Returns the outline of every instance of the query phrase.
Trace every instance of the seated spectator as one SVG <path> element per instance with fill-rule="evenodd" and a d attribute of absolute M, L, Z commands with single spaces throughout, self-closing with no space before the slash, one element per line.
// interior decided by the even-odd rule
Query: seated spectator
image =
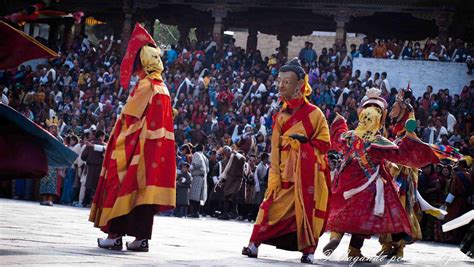
<path fill-rule="evenodd" d="M 402 54 L 402 59 L 406 60 L 407 59 L 412 59 L 413 57 L 414 50 L 413 49 L 413 44 L 410 40 L 410 42 L 408 42 L 407 46 L 403 49 Z"/>
<path fill-rule="evenodd" d="M 373 53 L 373 57 L 376 58 L 387 58 L 387 48 L 383 40 L 378 40 L 377 44 L 374 49 Z"/>

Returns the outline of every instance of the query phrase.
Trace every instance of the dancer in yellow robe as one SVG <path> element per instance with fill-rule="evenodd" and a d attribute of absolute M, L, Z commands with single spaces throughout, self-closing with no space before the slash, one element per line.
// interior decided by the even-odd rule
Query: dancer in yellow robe
<path fill-rule="evenodd" d="M 248 246 L 243 248 L 242 254 L 251 257 L 257 257 L 259 245 L 263 243 L 273 245 L 281 249 L 299 251 L 303 253 L 301 263 L 313 263 L 315 250 L 320 236 L 323 232 L 326 216 L 328 200 L 330 179 L 326 154 L 330 146 L 328 124 L 320 109 L 307 101 L 306 96 L 311 93 L 306 74 L 297 59 L 293 59 L 281 68 L 279 74 L 279 92 L 284 104 L 282 109 L 274 118 L 271 152 L 271 167 L 269 173 L 268 189 L 259 211 L 250 241 Z"/>

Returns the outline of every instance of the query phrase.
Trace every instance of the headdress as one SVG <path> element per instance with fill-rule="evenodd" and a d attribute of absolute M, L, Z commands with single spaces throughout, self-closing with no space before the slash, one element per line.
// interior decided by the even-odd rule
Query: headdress
<path fill-rule="evenodd" d="M 129 87 L 130 81 L 131 76 L 133 72 L 134 64 L 139 50 L 146 45 L 157 47 L 156 43 L 147 31 L 138 23 L 137 23 L 130 37 L 125 55 L 122 61 L 120 68 L 120 84 L 126 91 Z"/>
<path fill-rule="evenodd" d="M 46 124 L 48 127 L 53 126 L 54 126 L 58 127 L 59 123 L 58 118 L 55 116 L 54 116 L 50 119 L 46 119 Z"/>
<path fill-rule="evenodd" d="M 397 95 L 396 100 L 400 106 L 399 108 L 405 110 L 405 113 L 402 117 L 402 111 L 399 111 L 398 118 L 391 118 L 397 120 L 392 130 L 396 135 L 402 134 L 405 130 L 409 132 L 414 132 L 417 126 L 415 118 L 414 111 L 412 103 L 413 94 L 409 86 L 407 89 L 401 89 Z"/>
<path fill-rule="evenodd" d="M 383 110 L 386 110 L 388 105 L 387 106 L 387 102 L 384 99 L 380 97 L 381 91 L 380 89 L 375 88 L 371 88 L 367 90 L 366 94 L 368 98 L 362 103 L 362 108 L 366 107 L 370 105 L 374 105 L 378 107 Z"/>

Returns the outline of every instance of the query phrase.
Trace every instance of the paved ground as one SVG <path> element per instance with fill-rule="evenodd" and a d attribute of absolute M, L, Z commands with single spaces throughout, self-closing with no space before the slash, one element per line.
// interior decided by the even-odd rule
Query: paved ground
<path fill-rule="evenodd" d="M 240 255 L 241 247 L 247 243 L 253 224 L 233 221 L 221 221 L 209 218 L 193 219 L 185 219 L 159 216 L 155 217 L 154 237 L 150 242 L 150 253 L 108 251 L 96 247 L 96 238 L 104 235 L 88 222 L 88 210 L 84 208 L 76 208 L 64 206 L 45 207 L 33 202 L 17 201 L 0 199 L 0 265 L 77 265 L 81 264 L 96 265 L 202 265 L 206 266 L 241 265 L 273 266 L 278 265 L 290 266 L 299 264 L 300 253 L 283 251 L 264 245 L 260 248 L 259 259 L 251 259 Z M 456 246 L 420 242 L 406 247 L 406 260 L 400 264 L 431 266 L 445 265 L 457 266 L 474 264 L 468 257 L 461 253 Z M 317 253 L 318 264 L 327 265 L 348 265 L 344 254 L 349 238 L 345 237 L 342 244 L 328 260 L 322 253 L 321 248 L 329 240 L 326 233 L 322 238 Z M 363 251 L 367 256 L 374 256 L 379 246 L 374 238 L 366 242 Z M 379 264 L 393 264 L 386 261 Z"/>

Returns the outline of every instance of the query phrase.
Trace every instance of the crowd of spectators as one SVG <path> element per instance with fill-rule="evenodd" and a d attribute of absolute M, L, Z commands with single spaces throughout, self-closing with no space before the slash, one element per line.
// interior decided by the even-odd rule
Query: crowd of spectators
<path fill-rule="evenodd" d="M 358 46 L 352 43 L 348 52 L 346 45 L 342 45 L 340 48 L 335 45 L 330 49 L 323 48 L 318 59 L 317 53 L 313 48 L 312 42 L 306 42 L 304 47 L 299 54 L 299 59 L 310 64 L 327 64 L 333 62 L 337 63 L 340 67 L 350 65 L 353 58 L 361 57 L 366 58 L 380 58 L 391 59 L 414 60 L 424 60 L 448 62 L 466 63 L 468 70 L 467 74 L 471 74 L 474 67 L 474 46 L 470 43 L 466 43 L 458 39 L 451 39 L 448 44 L 444 44 L 437 39 L 427 39 L 422 47 L 420 41 L 405 41 L 394 38 L 390 40 L 377 40 L 369 41 L 369 38 L 363 37 L 363 43 Z"/>
<path fill-rule="evenodd" d="M 201 201 L 202 208 L 192 208 L 192 216 L 203 214 L 219 216 L 224 208 L 218 192 L 219 163 L 232 153 L 237 153 L 247 159 L 242 168 L 242 185 L 235 194 L 236 198 L 227 209 L 223 219 L 236 218 L 254 220 L 261 193 L 265 188 L 265 173 L 269 165 L 272 118 L 279 106 L 277 83 L 278 68 L 287 60 L 279 51 L 269 57 L 263 57 L 259 51 L 249 51 L 235 46 L 232 41 L 219 51 L 216 42 L 210 37 L 206 41 L 183 44 L 165 51 L 162 59 L 166 67 L 162 77 L 169 89 L 175 111 L 175 136 L 179 177 L 177 184 L 186 195 L 192 185 L 193 163 L 193 153 L 203 153 L 209 160 L 205 175 L 207 182 L 208 201 Z M 45 127 L 46 120 L 56 116 L 59 120 L 58 135 L 63 137 L 67 146 L 78 146 L 70 140 L 78 140 L 80 152 L 96 143 L 103 141 L 103 133 L 109 134 L 130 92 L 138 81 L 138 77 L 132 77 L 130 88 L 121 88 L 119 84 L 120 54 L 120 44 L 107 37 L 97 44 L 90 43 L 86 35 L 74 39 L 72 46 L 61 50 L 60 57 L 39 65 L 34 69 L 28 66 L 20 66 L 17 70 L 0 72 L 0 89 L 3 101 L 39 125 Z M 359 48 L 352 44 L 349 52 L 344 45 L 340 47 L 323 48 L 319 58 L 308 41 L 298 56 L 306 69 L 313 92 L 309 100 L 320 108 L 328 118 L 334 111 L 342 114 L 347 120 L 350 128 L 354 128 L 358 121 L 357 110 L 367 88 L 378 87 L 391 107 L 400 88 L 392 88 L 389 83 L 390 73 L 352 72 L 352 58 L 359 56 L 372 57 L 434 60 L 433 53 L 440 60 L 466 62 L 473 49 L 458 41 L 452 41 L 447 49 L 439 44 L 432 45 L 429 40 L 423 49 L 409 43 L 402 51 L 402 43 L 395 40 L 370 44 L 366 38 Z M 418 126 L 417 133 L 422 140 L 428 143 L 456 147 L 462 154 L 474 156 L 473 118 L 474 110 L 474 80 L 462 89 L 461 94 L 452 94 L 449 89 L 427 87 L 425 93 L 413 100 Z M 460 167 L 449 162 L 439 166 L 432 166 L 432 173 L 437 173 L 436 177 L 424 169 L 421 174 L 427 177 L 420 191 L 439 194 L 442 203 L 430 203 L 438 206 L 449 204 L 443 201 L 454 185 L 452 177 L 457 177 L 454 169 L 467 172 L 465 186 L 458 198 L 464 201 L 459 213 L 474 205 L 472 198 L 473 182 L 471 178 L 474 172 L 468 170 L 472 164 Z M 71 197 L 58 197 L 57 201 L 78 206 L 89 206 L 92 190 L 85 194 L 81 189 L 90 175 L 83 173 L 88 162 L 79 160 L 71 168 L 75 171 L 76 181 L 72 186 L 76 189 Z M 8 190 L 14 198 L 35 198 L 35 181 L 16 180 Z M 333 155 L 331 159 L 331 171 L 335 170 L 339 158 Z M 186 216 L 187 210 L 179 208 L 176 215 Z M 449 166 L 450 174 L 443 176 L 445 166 Z M 184 207 L 189 199 L 184 197 Z M 72 192 L 63 188 L 62 192 Z M 1 191 L 6 194 L 4 185 Z M 434 235 L 426 237 L 434 239 Z M 440 45 L 443 52 L 439 53 Z"/>

